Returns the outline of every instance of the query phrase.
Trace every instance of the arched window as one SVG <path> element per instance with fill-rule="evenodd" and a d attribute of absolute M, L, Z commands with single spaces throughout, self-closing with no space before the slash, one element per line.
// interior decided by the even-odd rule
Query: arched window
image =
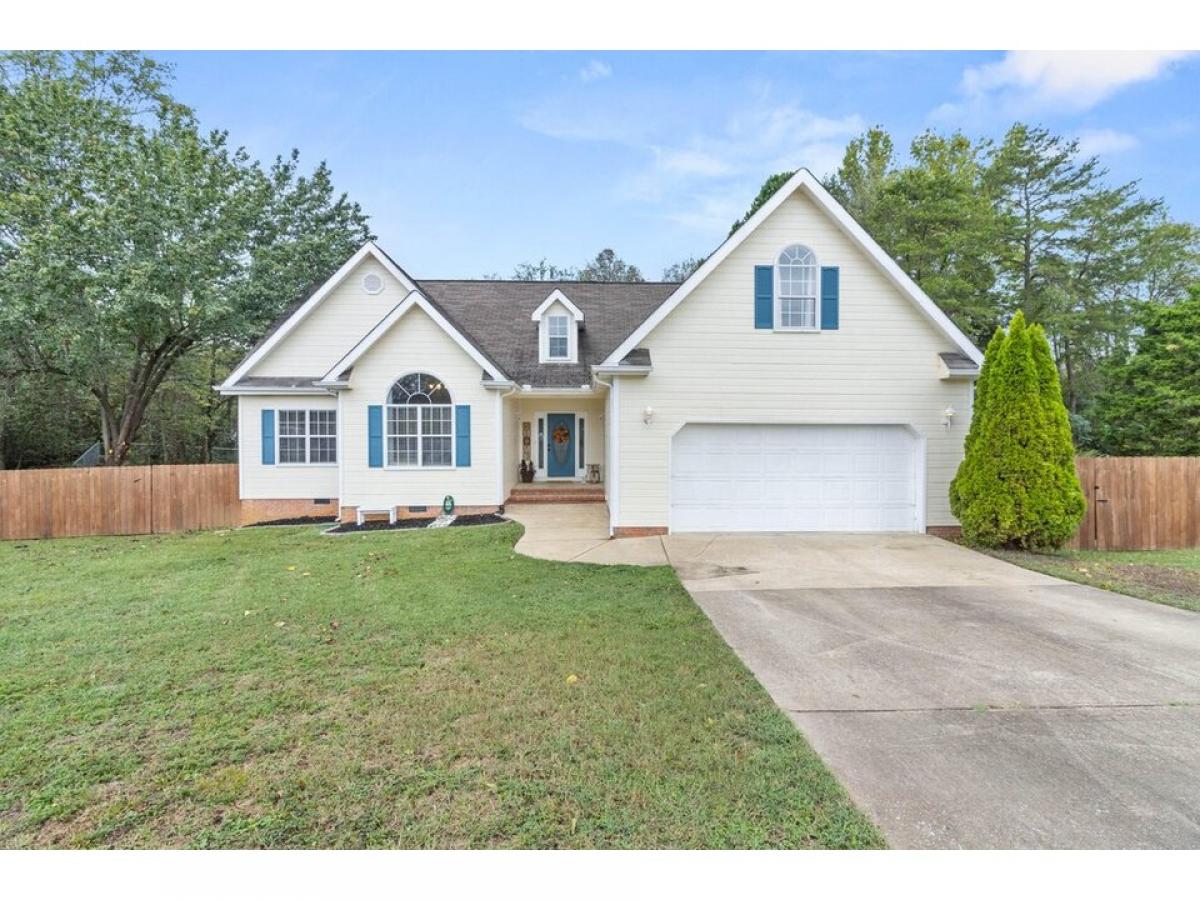
<path fill-rule="evenodd" d="M 389 392 L 386 409 L 387 465 L 397 467 L 431 467 L 452 465 L 453 431 L 453 410 L 451 394 L 442 382 L 427 373 L 409 373 L 395 382 Z"/>
<path fill-rule="evenodd" d="M 817 326 L 818 267 L 816 257 L 810 249 L 801 245 L 791 245 L 783 250 L 778 257 L 778 307 L 776 320 L 781 328 L 804 329 L 816 330 Z"/>

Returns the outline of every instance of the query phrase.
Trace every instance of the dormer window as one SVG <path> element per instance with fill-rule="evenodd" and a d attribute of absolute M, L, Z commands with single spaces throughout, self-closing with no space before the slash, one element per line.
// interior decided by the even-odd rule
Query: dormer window
<path fill-rule="evenodd" d="M 570 320 L 568 315 L 549 315 L 546 320 L 546 325 L 548 337 L 548 348 L 547 357 L 552 360 L 569 360 L 569 328 Z"/>
<path fill-rule="evenodd" d="M 561 290 L 555 289 L 538 307 L 530 317 L 538 324 L 539 363 L 575 363 L 578 359 L 579 332 L 583 322 L 583 313 Z"/>

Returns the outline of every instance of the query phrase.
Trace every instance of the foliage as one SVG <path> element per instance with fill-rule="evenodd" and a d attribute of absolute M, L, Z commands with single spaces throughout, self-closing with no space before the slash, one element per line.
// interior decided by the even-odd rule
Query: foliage
<path fill-rule="evenodd" d="M 1106 365 L 1104 391 L 1094 400 L 1092 418 L 1097 449 L 1108 455 L 1200 455 L 1200 284 L 1195 285 L 1187 298 L 1169 306 L 1150 302 L 1138 308 L 1139 332 L 1134 353 L 1114 355 Z"/>
<path fill-rule="evenodd" d="M 0 543 L 3 712 L 0 716 L 0 847 L 614 847 L 845 847 L 882 845 L 880 833 L 854 806 L 824 764 L 708 622 L 668 567 L 586 566 L 536 560 L 513 553 L 518 525 L 324 537 L 311 528 L 265 528 L 165 536 Z"/>
<path fill-rule="evenodd" d="M 578 273 L 578 280 L 592 282 L 643 282 L 644 278 L 637 267 L 624 261 L 610 248 L 606 248 L 596 255 L 595 259 L 581 267 Z"/>
<path fill-rule="evenodd" d="M 157 391 L 183 357 L 208 342 L 243 348 L 300 291 L 327 276 L 370 236 L 359 206 L 335 194 L 329 172 L 322 164 L 309 176 L 300 174 L 296 152 L 264 169 L 242 150 L 231 148 L 224 132 L 201 133 L 190 111 L 166 95 L 168 69 L 136 53 L 19 53 L 0 56 L 0 335 L 6 343 L 7 377 L 34 373 L 56 377 L 86 390 L 96 404 L 107 463 L 125 462 Z"/>
<path fill-rule="evenodd" d="M 524 262 L 519 264 L 515 267 L 512 279 L 518 281 L 568 281 L 577 279 L 577 270 L 570 267 L 560 267 L 548 262 L 547 258 L 543 257 L 536 263 Z"/>
<path fill-rule="evenodd" d="M 689 257 L 666 267 L 663 271 L 662 280 L 668 282 L 683 282 L 689 277 L 705 262 L 705 258 L 695 257 Z"/>
<path fill-rule="evenodd" d="M 987 547 L 1044 548 L 1061 547 L 1075 532 L 1086 507 L 1074 465 L 1074 451 L 1057 375 L 1044 333 L 1039 326 L 1027 326 L 1022 312 L 1016 312 L 999 346 L 991 349 L 983 408 L 975 411 L 977 431 L 949 490 L 953 509 L 969 542 Z"/>

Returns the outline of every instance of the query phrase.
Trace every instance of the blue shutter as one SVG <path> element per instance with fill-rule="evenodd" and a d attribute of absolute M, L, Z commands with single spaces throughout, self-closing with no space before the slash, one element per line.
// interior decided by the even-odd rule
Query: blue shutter
<path fill-rule="evenodd" d="M 383 467 L 383 424 L 382 405 L 369 405 L 368 410 L 368 466 L 374 468 Z"/>
<path fill-rule="evenodd" d="M 756 329 L 770 329 L 774 328 L 773 273 L 773 266 L 755 266 L 754 287 L 754 321 Z"/>
<path fill-rule="evenodd" d="M 263 465 L 275 465 L 275 411 L 271 409 L 262 409 L 261 414 L 261 460 Z"/>
<path fill-rule="evenodd" d="M 471 409 L 469 405 L 456 405 L 455 410 L 455 439 L 456 445 L 455 452 L 457 467 L 469 467 L 471 463 Z"/>
<path fill-rule="evenodd" d="M 837 330 L 839 326 L 839 267 L 821 267 L 821 330 Z"/>

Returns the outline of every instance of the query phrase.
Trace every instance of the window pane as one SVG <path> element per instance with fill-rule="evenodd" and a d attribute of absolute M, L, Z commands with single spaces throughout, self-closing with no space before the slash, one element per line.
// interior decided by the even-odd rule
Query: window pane
<path fill-rule="evenodd" d="M 545 430 L 545 419 L 538 419 L 538 448 L 537 467 L 542 470 L 545 466 Z"/>
<path fill-rule="evenodd" d="M 583 469 L 585 466 L 585 450 L 584 452 L 585 426 L 584 419 L 580 418 L 577 421 L 578 464 L 578 468 Z"/>
<path fill-rule="evenodd" d="M 417 419 L 418 409 L 410 407 L 402 407 L 388 406 L 388 426 L 387 431 L 388 435 L 404 436 L 417 434 Z"/>
<path fill-rule="evenodd" d="M 309 448 L 309 463 L 336 463 L 336 437 L 311 437 Z"/>
<path fill-rule="evenodd" d="M 422 420 L 422 435 L 450 435 L 452 418 L 450 406 L 433 406 L 420 409 Z"/>
<path fill-rule="evenodd" d="M 417 457 L 418 439 L 414 437 L 388 437 L 388 465 L 395 466 L 416 466 L 418 461 Z"/>
<path fill-rule="evenodd" d="M 422 440 L 422 466 L 450 466 L 452 461 L 451 455 L 452 442 L 450 437 L 438 437 L 424 436 Z"/>
<path fill-rule="evenodd" d="M 549 318 L 549 334 L 553 337 L 564 337 L 568 334 L 567 317 L 563 316 L 553 316 Z"/>
<path fill-rule="evenodd" d="M 336 410 L 312 410 L 309 414 L 309 435 L 336 436 Z"/>
<path fill-rule="evenodd" d="M 393 386 L 389 398 L 389 402 L 395 404 L 403 404 L 408 402 L 409 397 L 419 391 L 419 374 L 412 373 L 398 380 Z"/>
<path fill-rule="evenodd" d="M 279 435 L 304 435 L 307 411 L 303 410 L 279 410 Z"/>
<path fill-rule="evenodd" d="M 567 337 L 555 337 L 551 336 L 549 340 L 549 356 L 552 358 L 567 358 L 569 351 Z"/>
<path fill-rule="evenodd" d="M 306 463 L 305 452 L 305 446 L 306 442 L 304 437 L 292 437 L 280 436 L 279 441 L 279 462 L 284 463 Z"/>

